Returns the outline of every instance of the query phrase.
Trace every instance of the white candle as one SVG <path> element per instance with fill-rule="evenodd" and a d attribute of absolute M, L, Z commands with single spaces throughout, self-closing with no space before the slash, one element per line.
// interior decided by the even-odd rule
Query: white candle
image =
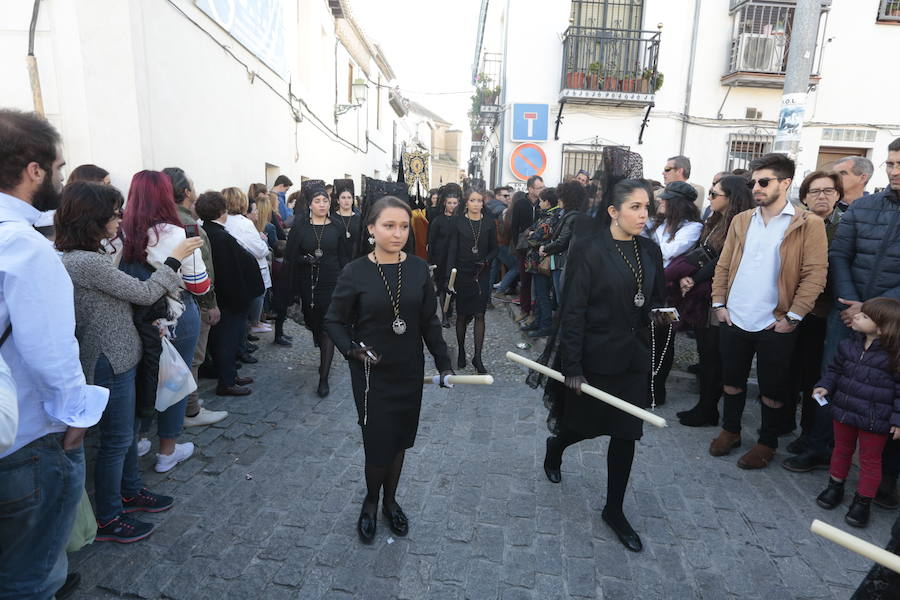
<path fill-rule="evenodd" d="M 810 527 L 810 531 L 896 572 L 900 574 L 900 556 L 888 551 L 849 533 L 818 520 L 814 520 Z"/>

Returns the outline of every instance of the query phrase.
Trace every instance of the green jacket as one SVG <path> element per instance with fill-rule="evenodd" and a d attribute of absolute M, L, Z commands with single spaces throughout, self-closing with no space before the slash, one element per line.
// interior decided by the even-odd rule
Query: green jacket
<path fill-rule="evenodd" d="M 210 243 L 206 233 L 203 228 L 198 226 L 199 234 L 204 243 L 201 247 L 201 253 L 211 285 L 209 292 L 202 296 L 196 298 L 201 309 L 208 310 L 217 307 L 216 297 L 214 289 L 215 285 L 215 277 L 211 249 Z M 198 225 L 190 210 L 181 205 L 177 205 L 179 217 L 183 225 Z"/>

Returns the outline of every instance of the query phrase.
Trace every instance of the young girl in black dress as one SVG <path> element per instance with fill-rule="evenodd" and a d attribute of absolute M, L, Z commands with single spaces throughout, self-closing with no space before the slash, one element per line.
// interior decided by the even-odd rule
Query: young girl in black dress
<path fill-rule="evenodd" d="M 383 488 L 382 511 L 395 535 L 404 536 L 408 531 L 408 519 L 395 499 L 406 449 L 413 447 L 419 422 L 425 365 L 423 341 L 433 356 L 438 370 L 443 375 L 453 374 L 436 311 L 436 298 L 427 262 L 402 250 L 407 242 L 412 213 L 408 205 L 395 197 L 387 196 L 374 203 L 367 213 L 366 225 L 367 235 L 374 239 L 374 251 L 348 264 L 339 276 L 325 321 L 328 334 L 342 353 L 348 358 L 355 401 L 363 438 L 367 492 L 357 526 L 359 538 L 367 544 L 374 540 L 379 496 Z"/>
<path fill-rule="evenodd" d="M 433 272 L 435 281 L 439 296 L 439 303 L 442 314 L 442 326 L 446 328 L 450 327 L 449 319 L 452 313 L 452 303 L 443 313 L 448 282 L 447 255 L 449 240 L 454 224 L 456 211 L 459 204 L 459 194 L 454 187 L 444 186 L 438 206 L 440 212 L 432 217 L 429 224 L 428 251 L 428 262 L 436 267 Z"/>
<path fill-rule="evenodd" d="M 482 351 L 485 334 L 485 311 L 490 298 L 490 265 L 498 252 L 495 224 L 493 220 L 483 216 L 483 195 L 474 189 L 470 189 L 464 194 L 465 202 L 460 205 L 460 215 L 456 218 L 449 237 L 447 269 L 457 268 L 457 275 L 455 283 L 457 316 L 456 327 L 458 346 L 458 368 L 466 367 L 465 337 L 468 324 L 474 320 L 474 354 L 472 362 L 479 374 L 487 374 L 482 359 Z"/>
<path fill-rule="evenodd" d="M 314 341 L 320 352 L 319 380 L 317 390 L 319 397 L 326 397 L 330 391 L 328 380 L 335 346 L 324 330 L 323 320 L 328 308 L 339 272 L 350 259 L 350 240 L 346 238 L 344 228 L 333 222 L 329 215 L 331 203 L 323 186 L 309 191 L 309 216 L 297 216 L 288 238 L 286 255 L 291 262 L 294 288 L 301 298 L 305 325 L 313 333 Z"/>
<path fill-rule="evenodd" d="M 360 230 L 360 215 L 354 201 L 354 187 L 352 179 L 334 180 L 333 192 L 335 196 L 332 207 L 333 215 L 332 219 L 342 231 L 342 235 L 350 242 L 350 256 L 356 256 L 359 242 Z"/>

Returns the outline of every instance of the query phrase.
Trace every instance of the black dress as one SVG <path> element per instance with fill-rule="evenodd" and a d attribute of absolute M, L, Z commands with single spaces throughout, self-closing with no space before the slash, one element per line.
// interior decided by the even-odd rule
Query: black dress
<path fill-rule="evenodd" d="M 359 212 L 354 212 L 351 216 L 347 217 L 333 212 L 330 217 L 332 221 L 342 233 L 350 245 L 349 249 L 351 257 L 356 256 L 358 251 L 361 232 L 361 218 Z"/>
<path fill-rule="evenodd" d="M 346 237 L 344 228 L 340 224 L 333 221 L 324 225 L 312 225 L 308 219 L 296 220 L 294 226 L 290 231 L 286 248 L 286 259 L 290 265 L 293 294 L 299 295 L 302 305 L 305 326 L 317 336 L 323 332 L 323 320 L 328 308 L 338 275 L 350 257 L 350 241 Z M 313 265 L 306 261 L 304 257 L 314 257 L 317 247 L 323 254 Z"/>
<path fill-rule="evenodd" d="M 381 361 L 371 367 L 367 395 L 364 365 L 355 359 L 349 360 L 353 392 L 363 436 L 366 464 L 373 466 L 386 466 L 402 450 L 412 447 L 416 437 L 421 406 L 425 362 L 423 340 L 434 358 L 438 371 L 450 370 L 451 365 L 439 320 L 436 315 L 436 298 L 427 263 L 414 255 L 408 254 L 402 264 L 380 265 L 392 293 L 396 294 L 398 283 L 398 271 L 402 270 L 402 285 L 400 295 L 400 314 L 408 327 L 403 335 L 394 334 L 392 327 L 394 316 L 391 299 L 377 266 L 366 255 L 354 260 L 340 273 L 325 320 L 326 331 L 344 355 L 359 341 L 371 346 L 381 357 Z"/>
<path fill-rule="evenodd" d="M 451 234 L 455 225 L 456 217 L 441 214 L 433 217 L 429 224 L 428 247 L 428 262 L 437 267 L 434 271 L 434 279 L 439 291 L 442 292 L 446 290 L 448 272 L 447 263 L 448 248 Z"/>
<path fill-rule="evenodd" d="M 636 269 L 637 265 L 633 241 L 616 242 L 605 226 L 592 236 L 580 238 L 570 251 L 566 269 L 567 280 L 561 317 L 559 354 L 561 372 L 567 376 L 583 375 L 589 384 L 641 408 L 647 408 L 650 355 L 648 328 L 650 310 L 664 305 L 664 276 L 661 251 L 655 243 L 645 238 L 637 237 L 643 276 L 642 292 L 645 298 L 644 307 L 635 307 L 634 300 L 637 291 L 636 276 L 623 259 L 619 249 Z M 605 435 L 622 439 L 640 440 L 642 433 L 642 420 L 585 394 L 578 395 L 566 387 L 561 421 L 564 426 L 589 438 Z"/>
<path fill-rule="evenodd" d="M 490 263 L 497 256 L 498 250 L 495 224 L 492 219 L 485 217 L 478 221 L 472 221 L 465 216 L 455 217 L 449 240 L 446 272 L 448 276 L 452 268 L 457 268 L 457 276 L 455 281 L 456 299 L 456 307 L 458 315 L 467 316 L 484 313 L 490 298 Z"/>

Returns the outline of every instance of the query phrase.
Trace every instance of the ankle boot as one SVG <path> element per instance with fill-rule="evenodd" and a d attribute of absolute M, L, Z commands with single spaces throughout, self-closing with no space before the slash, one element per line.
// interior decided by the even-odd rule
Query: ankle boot
<path fill-rule="evenodd" d="M 844 482 L 836 480 L 830 476 L 828 486 L 824 491 L 820 493 L 816 500 L 817 504 L 823 508 L 831 510 L 836 507 L 842 502 L 844 494 Z"/>
<path fill-rule="evenodd" d="M 900 497 L 898 497 L 897 482 L 897 475 L 891 476 L 883 476 L 877 492 L 873 502 L 879 507 L 887 509 L 896 509 L 900 504 Z"/>
<path fill-rule="evenodd" d="M 696 406 L 689 410 L 677 413 L 679 420 L 682 425 L 691 427 L 718 426 L 719 416 L 717 406 L 710 409 L 703 405 L 702 399 Z"/>
<path fill-rule="evenodd" d="M 851 505 L 845 517 L 845 521 L 850 525 L 859 528 L 863 528 L 867 526 L 870 518 L 871 498 L 862 497 L 858 493 L 855 494 Z"/>
<path fill-rule="evenodd" d="M 561 480 L 561 463 L 562 455 L 557 446 L 555 437 L 550 436 L 546 438 L 546 446 L 544 462 L 544 468 L 545 474 L 550 482 L 558 484 Z"/>

